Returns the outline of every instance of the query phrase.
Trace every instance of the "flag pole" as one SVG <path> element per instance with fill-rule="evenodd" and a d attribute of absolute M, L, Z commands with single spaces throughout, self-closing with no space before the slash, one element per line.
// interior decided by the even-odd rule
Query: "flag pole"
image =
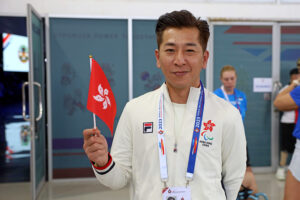
<path fill-rule="evenodd" d="M 96 118 L 94 112 L 93 114 L 93 119 L 94 129 L 96 129 Z M 92 69 L 92 55 L 89 55 L 90 61 L 90 72 Z"/>

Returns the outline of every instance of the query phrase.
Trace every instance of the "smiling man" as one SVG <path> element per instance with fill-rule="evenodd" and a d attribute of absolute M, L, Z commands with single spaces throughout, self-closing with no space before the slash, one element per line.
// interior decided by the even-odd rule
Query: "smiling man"
<path fill-rule="evenodd" d="M 209 28 L 206 21 L 194 17 L 190 12 L 183 10 L 164 14 L 158 20 L 156 27 L 157 44 L 158 48 L 155 52 L 157 67 L 161 69 L 166 81 L 159 89 L 145 94 L 128 102 L 125 107 L 118 123 L 110 153 L 108 153 L 107 142 L 98 129 L 87 129 L 83 131 L 84 139 L 84 149 L 92 164 L 93 169 L 98 180 L 104 185 L 113 189 L 120 189 L 129 183 L 131 199 L 173 199 L 214 200 L 235 200 L 246 169 L 246 146 L 243 123 L 240 113 L 228 103 L 222 100 L 204 88 L 200 78 L 200 71 L 206 68 L 209 54 L 206 49 L 209 36 Z"/>

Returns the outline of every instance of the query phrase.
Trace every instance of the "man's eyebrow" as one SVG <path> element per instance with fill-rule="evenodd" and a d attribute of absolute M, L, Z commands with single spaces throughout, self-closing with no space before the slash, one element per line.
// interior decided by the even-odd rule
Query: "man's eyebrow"
<path fill-rule="evenodd" d="M 195 43 L 187 43 L 184 45 L 189 46 L 197 46 L 197 44 Z"/>
<path fill-rule="evenodd" d="M 164 46 L 176 46 L 175 43 L 171 42 L 167 42 L 169 43 L 165 43 Z M 185 46 L 197 46 L 197 44 L 195 43 L 186 43 Z"/>

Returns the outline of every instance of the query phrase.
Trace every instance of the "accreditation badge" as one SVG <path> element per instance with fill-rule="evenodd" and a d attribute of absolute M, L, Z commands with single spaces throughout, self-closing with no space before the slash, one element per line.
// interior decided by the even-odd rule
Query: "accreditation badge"
<path fill-rule="evenodd" d="M 167 187 L 169 188 L 165 188 L 163 191 L 162 199 L 165 200 L 191 200 L 191 191 L 190 187 Z"/>

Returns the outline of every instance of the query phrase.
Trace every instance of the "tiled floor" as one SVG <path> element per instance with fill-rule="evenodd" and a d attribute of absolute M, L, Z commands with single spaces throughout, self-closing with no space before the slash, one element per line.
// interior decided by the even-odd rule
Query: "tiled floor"
<path fill-rule="evenodd" d="M 112 191 L 100 185 L 97 181 L 93 179 L 89 180 L 78 180 L 78 179 L 71 182 L 67 181 L 62 181 L 50 183 L 47 183 L 44 187 L 41 194 L 38 199 L 41 200 L 87 200 L 91 199 L 96 200 L 125 200 L 129 199 L 129 195 L 128 188 L 116 191 Z M 255 174 L 259 190 L 259 192 L 265 192 L 268 196 L 269 200 L 283 200 L 284 182 L 276 180 L 274 174 Z M 30 190 L 29 183 L 17 183 L 11 184 L 0 184 L 0 200 L 30 200 Z"/>

